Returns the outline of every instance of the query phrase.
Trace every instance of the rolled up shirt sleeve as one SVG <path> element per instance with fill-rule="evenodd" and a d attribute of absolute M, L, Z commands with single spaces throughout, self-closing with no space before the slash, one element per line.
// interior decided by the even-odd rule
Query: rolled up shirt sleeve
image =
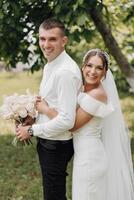
<path fill-rule="evenodd" d="M 75 74 L 69 71 L 65 70 L 56 75 L 55 82 L 55 87 L 57 92 L 58 106 L 58 115 L 54 118 L 53 119 L 48 121 L 41 124 L 36 124 L 32 126 L 34 131 L 34 135 L 39 137 L 43 135 L 46 138 L 53 137 L 51 136 L 59 135 L 66 131 L 67 131 L 73 127 L 75 122 L 76 109 L 77 101 L 78 90 L 80 83 L 81 83 L 79 78 L 75 76 Z"/>

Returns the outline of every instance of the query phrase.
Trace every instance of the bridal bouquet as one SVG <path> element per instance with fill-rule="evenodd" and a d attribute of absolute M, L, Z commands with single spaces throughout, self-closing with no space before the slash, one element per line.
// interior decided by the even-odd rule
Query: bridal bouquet
<path fill-rule="evenodd" d="M 27 121 L 25 120 L 30 119 L 31 123 L 37 116 L 37 112 L 35 108 L 35 105 L 36 97 L 32 95 L 28 92 L 26 94 L 22 95 L 15 94 L 10 96 L 6 96 L 4 99 L 3 104 L 0 108 L 0 115 L 3 119 L 10 120 L 15 120 L 13 121 L 17 124 L 16 125 L 22 124 L 22 125 Z M 20 143 L 24 144 L 30 144 L 31 142 L 31 140 L 27 140 Z M 17 137 L 15 137 L 13 141 L 13 144 L 16 145 L 18 141 Z M 29 124 L 24 124 L 27 125 Z"/>

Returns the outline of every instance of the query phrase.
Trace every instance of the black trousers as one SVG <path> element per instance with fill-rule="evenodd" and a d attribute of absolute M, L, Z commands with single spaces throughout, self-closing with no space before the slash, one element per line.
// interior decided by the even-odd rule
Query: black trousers
<path fill-rule="evenodd" d="M 66 171 L 68 163 L 72 157 L 73 153 L 73 147 L 72 138 L 71 140 L 59 141 L 49 140 L 38 138 L 37 149 L 38 154 L 39 156 L 39 160 L 41 168 L 43 182 L 43 186 L 44 200 L 67 200 L 66 195 L 66 179 L 67 173 Z"/>

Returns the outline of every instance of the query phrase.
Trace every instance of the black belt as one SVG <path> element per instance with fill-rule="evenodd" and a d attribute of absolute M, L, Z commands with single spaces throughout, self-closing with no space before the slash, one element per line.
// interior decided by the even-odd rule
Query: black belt
<path fill-rule="evenodd" d="M 72 142 L 72 139 L 66 140 L 51 140 L 47 139 L 37 138 L 37 141 L 46 148 L 51 149 L 56 149 L 56 148 L 61 146 L 64 145 L 68 144 L 68 143 Z"/>

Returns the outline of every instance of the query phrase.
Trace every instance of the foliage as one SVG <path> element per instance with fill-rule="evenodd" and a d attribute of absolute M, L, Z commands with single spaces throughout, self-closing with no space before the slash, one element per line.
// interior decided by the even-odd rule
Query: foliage
<path fill-rule="evenodd" d="M 32 45 L 36 47 L 38 42 L 37 37 L 38 28 L 41 22 L 45 19 L 57 15 L 57 18 L 62 18 L 64 22 L 68 23 L 69 19 L 74 18 L 73 15 L 75 13 L 68 12 L 69 7 L 74 5 L 74 12 L 80 3 L 81 6 L 82 1 L 78 1 L 78 5 L 73 3 L 75 1 L 68 1 L 66 5 L 62 4 L 62 2 L 57 0 L 53 1 L 47 0 L 49 1 L 39 1 L 31 0 L 33 1 L 25 0 L 21 0 L 12 2 L 11 0 L 3 0 L 0 4 L 1 9 L 0 14 L 0 28 L 1 32 L 0 35 L 1 49 L 0 58 L 6 60 L 8 65 L 11 65 L 11 67 L 15 67 L 15 65 L 18 61 L 22 61 L 25 63 L 30 62 L 34 54 L 41 54 L 40 50 L 37 48 L 34 49 Z M 79 41 L 78 32 L 78 27 L 72 36 L 71 40 Z M 34 62 L 32 69 L 36 68 L 39 69 L 39 64 L 43 62 L 40 58 Z M 84 25 L 85 20 L 84 19 L 85 15 L 84 14 L 78 18 L 78 25 Z M 62 8 L 61 14 L 59 13 Z M 71 31 L 68 29 L 67 27 L 68 31 Z M 87 16 L 86 19 L 87 22 Z M 73 22 L 73 20 L 70 24 Z"/>
<path fill-rule="evenodd" d="M 133 57 L 134 39 L 134 2 L 130 0 L 124 0 L 118 1 L 110 0 L 106 0 L 104 1 L 107 6 L 108 11 L 109 15 L 109 23 L 111 27 L 112 31 L 124 53 L 125 54 L 127 54 L 127 57 L 128 59 L 130 63 Z"/>
<path fill-rule="evenodd" d="M 0 35 L 1 49 L 1 53 L 0 57 L 6 60 L 7 64 L 12 65 L 10 66 L 15 67 L 15 64 L 19 61 L 23 61 L 23 63 L 30 62 L 31 58 L 33 55 L 33 53 L 37 53 L 37 55 L 39 50 L 37 50 L 35 48 L 35 52 L 29 48 L 32 44 L 36 45 L 37 47 L 36 33 L 37 35 L 37 29 L 42 20 L 40 16 L 42 16 L 45 18 L 50 16 L 51 14 L 47 1 L 43 1 L 39 0 L 38 3 L 34 0 L 18 0 L 20 1 L 3 0 L 0 4 L 1 9 L 0 12 L 0 29 L 1 31 Z"/>
<path fill-rule="evenodd" d="M 123 0 L 117 3 L 117 1 L 112 1 L 107 0 L 103 3 L 99 0 L 94 0 L 90 1 L 86 0 L 69 0 L 64 3 L 64 0 L 52 0 L 54 1 L 46 0 L 40 1 L 32 0 L 18 0 L 13 1 L 9 0 L 4 0 L 0 2 L 1 11 L 0 9 L 0 41 L 1 45 L 0 50 L 0 58 L 5 60 L 9 66 L 14 67 L 17 62 L 20 61 L 31 63 L 32 58 L 36 54 L 38 55 L 38 59 L 35 60 L 32 67 L 32 70 L 38 70 L 43 62 L 41 58 L 41 53 L 38 47 L 38 36 L 37 34 L 40 23 L 45 19 L 51 17 L 55 17 L 63 21 L 70 36 L 69 35 L 70 44 L 77 43 L 77 44 L 85 38 L 86 43 L 91 43 L 94 36 L 98 42 L 101 43 L 98 36 L 96 38 L 96 29 L 91 19 L 88 11 L 94 7 L 102 11 L 103 15 L 106 16 L 106 23 L 110 23 L 111 26 L 115 33 L 120 35 L 122 30 L 122 26 L 118 27 L 116 24 L 122 24 L 121 19 L 123 19 L 123 22 L 128 24 L 131 29 L 133 20 L 132 19 L 133 10 L 132 9 L 133 5 L 129 1 Z M 127 33 L 128 42 L 132 44 L 130 37 L 131 33 Z M 127 45 L 125 42 L 123 46 Z"/>
<path fill-rule="evenodd" d="M 114 76 L 117 88 L 118 88 L 118 93 L 119 91 L 120 96 L 124 96 L 125 93 L 125 97 L 127 95 L 129 95 L 129 86 L 125 78 L 125 77 L 117 67 L 113 67 L 113 69 L 111 69 L 112 72 Z"/>
<path fill-rule="evenodd" d="M 110 54 L 110 49 L 107 49 L 101 36 L 97 30 L 90 15 L 90 11 L 94 8 L 100 11 L 104 18 L 106 25 L 109 25 L 109 28 L 124 54 L 127 58 L 130 65 L 125 66 L 127 72 L 130 66 L 134 66 L 133 52 L 134 44 L 134 29 L 133 10 L 134 4 L 132 1 L 122 0 L 118 1 L 110 0 L 94 0 L 90 1 L 86 0 L 69 0 L 65 2 L 64 0 L 45 0 L 41 1 L 31 0 L 16 0 L 12 2 L 11 0 L 2 0 L 0 3 L 0 49 L 0 60 L 4 60 L 9 68 L 11 67 L 15 67 L 17 62 L 21 61 L 30 65 L 32 72 L 37 71 L 44 65 L 43 57 L 39 48 L 38 47 L 38 28 L 40 24 L 43 20 L 47 18 L 52 17 L 59 19 L 65 24 L 67 34 L 69 35 L 69 45 L 67 46 L 67 50 L 80 65 L 84 54 L 88 49 L 93 48 L 100 48 L 104 49 Z M 124 81 L 120 81 L 119 87 L 124 88 Z M 124 78 L 120 72 L 118 72 L 119 76 L 124 79 Z M 123 69 L 123 64 L 119 67 Z M 120 56 L 119 60 L 123 59 Z M 132 75 L 131 71 L 129 74 Z M 119 69 L 117 67 L 117 72 Z M 112 41 L 110 44 L 112 45 Z"/>

